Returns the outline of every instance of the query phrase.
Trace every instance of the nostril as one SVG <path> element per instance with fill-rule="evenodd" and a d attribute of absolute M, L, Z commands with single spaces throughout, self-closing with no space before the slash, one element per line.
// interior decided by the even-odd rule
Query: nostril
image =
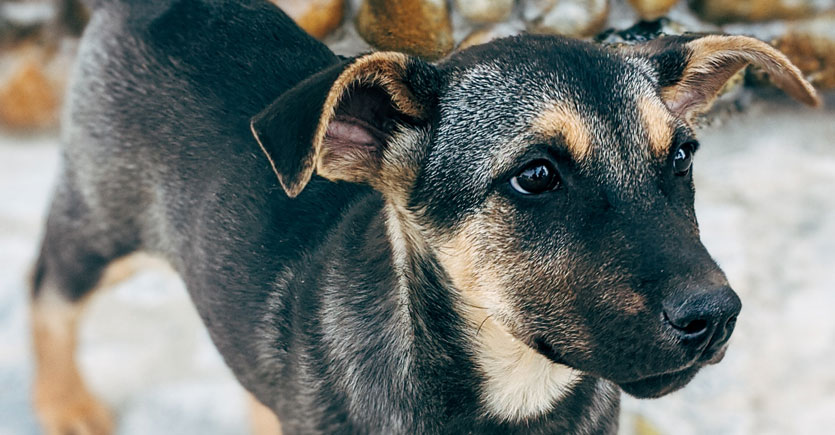
<path fill-rule="evenodd" d="M 686 316 L 671 316 L 666 312 L 663 313 L 667 321 L 673 328 L 690 337 L 696 337 L 705 333 L 709 327 L 709 321 L 706 319 L 698 317 L 694 319 Z"/>
<path fill-rule="evenodd" d="M 684 332 L 689 335 L 694 335 L 698 334 L 702 332 L 706 329 L 708 324 L 706 320 L 702 319 L 697 319 L 690 322 L 682 328 L 678 328 Z"/>

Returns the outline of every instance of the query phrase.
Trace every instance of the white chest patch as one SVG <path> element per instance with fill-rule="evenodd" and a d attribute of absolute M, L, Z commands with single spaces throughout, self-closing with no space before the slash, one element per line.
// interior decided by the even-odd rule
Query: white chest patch
<path fill-rule="evenodd" d="M 560 398 L 564 396 L 580 378 L 580 373 L 567 366 L 554 363 L 525 344 L 516 339 L 492 319 L 487 319 L 475 338 L 477 362 L 485 376 L 485 382 L 482 402 L 489 414 L 506 421 L 519 421 L 536 417 L 550 410 Z"/>

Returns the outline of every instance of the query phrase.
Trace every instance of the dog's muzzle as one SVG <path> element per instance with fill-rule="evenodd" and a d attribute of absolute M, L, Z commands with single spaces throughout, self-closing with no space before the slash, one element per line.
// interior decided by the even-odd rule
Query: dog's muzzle
<path fill-rule="evenodd" d="M 634 371 L 625 373 L 608 372 L 592 365 L 587 361 L 572 359 L 570 355 L 561 354 L 560 349 L 553 346 L 547 336 L 533 336 L 528 343 L 534 349 L 555 363 L 564 364 L 576 369 L 605 378 L 616 383 L 626 392 L 636 397 L 643 398 L 659 397 L 682 388 L 706 365 L 718 363 L 723 357 L 741 309 L 741 301 L 734 291 L 725 284 L 715 287 L 689 288 L 669 295 L 661 302 L 661 311 L 655 319 L 662 323 L 652 326 L 654 343 L 647 345 L 646 360 L 638 360 L 626 365 Z"/>

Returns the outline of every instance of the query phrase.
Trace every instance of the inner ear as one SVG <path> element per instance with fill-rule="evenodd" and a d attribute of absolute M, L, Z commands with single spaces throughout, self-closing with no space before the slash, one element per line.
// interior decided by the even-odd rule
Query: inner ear
<path fill-rule="evenodd" d="M 366 151 L 376 153 L 382 151 L 392 131 L 397 112 L 389 95 L 383 90 L 373 86 L 357 84 L 351 86 L 345 93 L 327 127 L 324 143 L 325 147 L 339 151 L 353 148 L 361 150 L 367 147 Z"/>
<path fill-rule="evenodd" d="M 440 75 L 435 67 L 400 53 L 388 52 L 377 52 L 333 65 L 307 78 L 282 94 L 266 108 L 252 118 L 250 125 L 254 137 L 269 161 L 275 174 L 288 196 L 294 197 L 302 191 L 315 172 L 327 179 L 373 184 L 384 162 L 396 163 L 405 161 L 412 149 L 412 142 L 398 140 L 399 131 L 415 131 L 427 125 L 430 110 L 434 107 L 440 85 Z M 398 144 L 399 158 L 387 153 L 393 143 Z"/>
<path fill-rule="evenodd" d="M 390 92 L 379 85 L 367 82 L 353 83 L 345 90 L 327 123 L 325 135 L 320 146 L 320 153 L 316 171 L 325 178 L 357 182 L 368 181 L 369 176 L 373 175 L 379 171 L 382 157 L 397 126 L 403 123 L 411 123 L 415 121 L 399 111 Z"/>

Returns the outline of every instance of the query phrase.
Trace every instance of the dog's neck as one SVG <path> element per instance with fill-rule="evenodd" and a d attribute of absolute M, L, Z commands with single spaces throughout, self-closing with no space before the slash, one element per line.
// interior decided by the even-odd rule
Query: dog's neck
<path fill-rule="evenodd" d="M 425 240 L 424 233 L 410 216 L 409 211 L 389 201 L 384 207 L 387 237 L 391 244 L 393 272 L 397 283 L 395 292 L 399 310 L 412 329 L 411 337 L 423 336 L 439 347 L 445 347 L 449 354 L 466 355 L 470 373 L 464 374 L 472 379 L 479 413 L 502 423 L 525 424 L 559 412 L 558 408 L 565 397 L 577 393 L 576 387 L 583 381 L 598 381 L 566 366 L 554 363 L 511 335 L 491 314 L 482 301 L 469 300 L 467 294 L 458 290 L 446 274 L 435 252 Z M 426 298 L 443 298 L 449 305 L 447 322 L 440 322 L 445 328 L 454 327 L 456 340 L 448 340 L 451 330 L 435 328 L 439 313 L 425 310 L 435 302 Z M 597 394 L 607 400 L 617 400 L 618 391 L 605 381 L 599 381 Z"/>
<path fill-rule="evenodd" d="M 376 194 L 361 197 L 345 213 L 331 240 L 276 278 L 274 295 L 265 304 L 258 342 L 259 361 L 265 362 L 252 371 L 258 375 L 244 384 L 257 391 L 266 379 L 282 380 L 287 370 L 298 374 L 286 387 L 262 391 L 262 400 L 283 410 L 285 418 L 297 415 L 298 404 L 280 394 L 299 385 L 316 385 L 318 393 L 309 400 L 345 412 L 357 426 L 379 433 L 442 433 L 446 432 L 507 433 L 517 430 L 527 433 L 608 433 L 616 428 L 619 392 L 609 382 L 581 374 L 566 391 L 563 382 L 553 380 L 565 372 L 558 365 L 540 363 L 539 355 L 515 341 L 496 325 L 483 321 L 485 313 L 467 312 L 467 305 L 442 268 L 436 255 L 399 209 L 391 208 Z M 287 340 L 302 340 L 308 345 L 292 358 L 282 352 Z M 306 320 L 297 328 L 286 330 L 287 312 Z"/>

